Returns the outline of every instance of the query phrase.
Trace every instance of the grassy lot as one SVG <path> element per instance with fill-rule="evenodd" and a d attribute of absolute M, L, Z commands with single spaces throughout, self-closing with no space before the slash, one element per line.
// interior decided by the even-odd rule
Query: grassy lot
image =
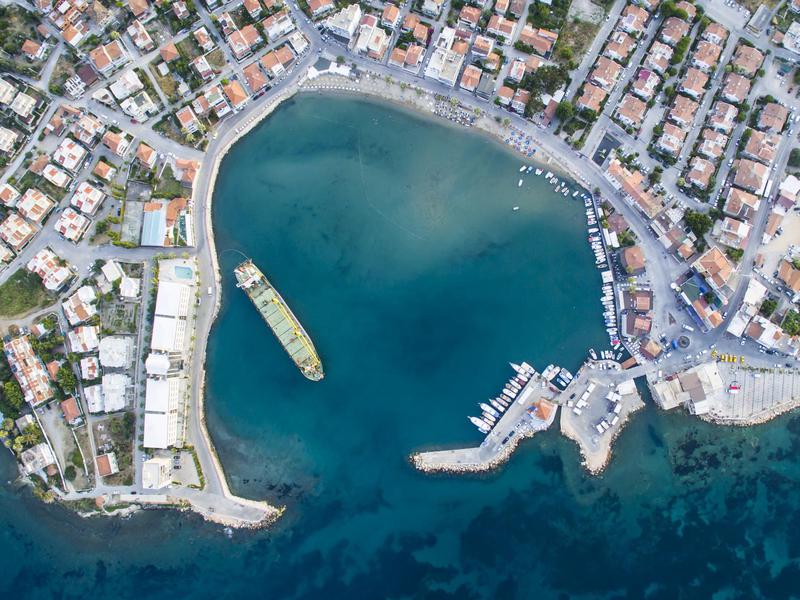
<path fill-rule="evenodd" d="M 554 50 L 553 56 L 554 60 L 560 64 L 565 64 L 571 61 L 575 63 L 579 63 L 587 49 L 591 44 L 600 28 L 600 24 L 580 20 L 576 18 L 565 24 L 561 31 Z"/>
<path fill-rule="evenodd" d="M 174 141 L 181 144 L 185 144 L 186 140 L 183 134 L 178 127 L 175 121 L 173 114 L 167 114 L 152 126 L 153 130 Z"/>
<path fill-rule="evenodd" d="M 153 194 L 154 197 L 171 199 L 176 197 L 180 197 L 186 194 L 186 190 L 174 176 L 171 166 L 168 163 L 163 170 Z"/>
<path fill-rule="evenodd" d="M 49 82 L 49 89 L 51 93 L 63 95 L 64 91 L 64 84 L 71 76 L 75 74 L 75 66 L 73 61 L 67 52 L 58 57 Z"/>
<path fill-rule="evenodd" d="M 749 10 L 754 13 L 760 5 L 764 4 L 769 8 L 773 8 L 778 4 L 780 0 L 739 0 L 739 4 L 740 4 Z"/>
<path fill-rule="evenodd" d="M 0 286 L 0 317 L 7 318 L 22 315 L 38 308 L 45 306 L 54 300 L 43 286 L 39 277 L 21 267 L 16 273 Z"/>
<path fill-rule="evenodd" d="M 66 192 L 65 188 L 60 188 L 47 181 L 43 176 L 35 174 L 26 170 L 25 174 L 17 182 L 17 189 L 27 189 L 31 187 L 35 187 L 47 195 L 57 203 L 65 196 Z M 27 169 L 27 165 L 25 165 L 24 169 Z"/>
<path fill-rule="evenodd" d="M 133 481 L 133 461 L 134 424 L 135 420 L 133 412 L 127 412 L 112 416 L 102 422 L 103 430 L 99 432 L 99 427 L 95 424 L 95 438 L 98 446 L 110 441 L 118 463 L 119 469 L 118 473 L 104 478 L 104 482 L 108 485 L 131 485 Z"/>
<path fill-rule="evenodd" d="M 137 320 L 138 305 L 133 303 L 126 303 L 114 300 L 113 302 L 103 303 L 100 310 L 101 320 L 103 330 L 114 334 L 135 333 Z"/>
<path fill-rule="evenodd" d="M 189 35 L 180 41 L 176 43 L 176 47 L 181 55 L 185 58 L 190 61 L 202 53 L 193 36 Z"/>
<path fill-rule="evenodd" d="M 554 31 L 558 31 L 564 23 L 570 6 L 571 0 L 553 0 L 550 6 L 538 2 L 534 2 L 529 5 L 529 13 L 527 20 L 532 26 L 544 28 Z"/>
<path fill-rule="evenodd" d="M 33 63 L 23 56 L 19 55 L 22 45 L 26 39 L 31 38 L 39 42 L 39 37 L 34 28 L 42 22 L 32 13 L 16 5 L 0 7 L 0 46 L 5 54 L 0 57 L 0 70 L 6 69 L 28 75 L 36 75 L 42 68 L 42 62 Z"/>
<path fill-rule="evenodd" d="M 211 67 L 218 70 L 223 69 L 227 64 L 224 53 L 220 48 L 216 48 L 207 54 L 206 58 Z"/>
<path fill-rule="evenodd" d="M 800 15 L 797 14 L 789 10 L 788 3 L 782 6 L 776 13 L 773 19 L 773 23 L 778 30 L 785 33 L 794 21 L 800 20 Z"/>
<path fill-rule="evenodd" d="M 143 83 L 144 87 L 144 91 L 148 94 L 159 110 L 163 107 L 160 98 L 153 86 L 152 82 L 142 68 L 136 68 L 134 71 Z"/>
<path fill-rule="evenodd" d="M 164 94 L 170 102 L 174 102 L 178 99 L 177 88 L 177 84 L 171 73 L 169 73 L 165 76 L 161 76 L 156 68 L 156 64 L 162 62 L 160 58 L 152 62 L 149 67 L 150 71 Z"/>

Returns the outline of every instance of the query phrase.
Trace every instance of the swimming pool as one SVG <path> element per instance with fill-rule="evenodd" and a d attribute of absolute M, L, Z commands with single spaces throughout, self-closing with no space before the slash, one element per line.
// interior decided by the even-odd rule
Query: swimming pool
<path fill-rule="evenodd" d="M 176 279 L 183 279 L 188 280 L 193 278 L 193 269 L 189 267 L 183 266 L 174 266 L 174 272 Z"/>

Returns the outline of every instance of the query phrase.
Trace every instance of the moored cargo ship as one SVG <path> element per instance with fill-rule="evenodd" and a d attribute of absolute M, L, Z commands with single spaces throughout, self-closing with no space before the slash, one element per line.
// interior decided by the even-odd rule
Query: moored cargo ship
<path fill-rule="evenodd" d="M 244 290 L 286 351 L 305 377 L 313 381 L 320 381 L 324 375 L 322 364 L 311 339 L 281 296 L 251 260 L 245 260 L 234 269 L 238 287 Z"/>

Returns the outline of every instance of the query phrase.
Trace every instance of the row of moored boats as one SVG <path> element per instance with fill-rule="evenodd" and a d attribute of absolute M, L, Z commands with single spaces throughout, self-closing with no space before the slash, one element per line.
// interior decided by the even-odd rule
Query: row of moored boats
<path fill-rule="evenodd" d="M 622 357 L 624 351 L 606 350 L 602 350 L 598 353 L 592 348 L 589 349 L 589 354 L 592 360 L 614 360 L 619 361 Z"/>
<path fill-rule="evenodd" d="M 606 269 L 608 265 L 608 261 L 606 251 L 603 242 L 601 231 L 597 224 L 598 219 L 596 211 L 591 199 L 587 195 L 584 200 L 584 204 L 586 208 L 586 212 L 588 231 L 588 240 L 596 260 L 596 265 L 598 269 Z"/>
<path fill-rule="evenodd" d="M 535 372 L 532 366 L 524 362 L 520 365 L 509 363 L 516 373 L 506 383 L 498 395 L 493 398 L 489 398 L 487 402 L 477 404 L 482 411 L 479 417 L 470 416 L 469 420 L 484 434 L 488 434 L 499 421 L 504 413 L 513 403 Z"/>
<path fill-rule="evenodd" d="M 613 285 L 612 283 L 605 283 L 602 287 L 602 292 L 601 301 L 603 305 L 603 316 L 605 325 L 612 347 L 616 351 L 620 346 L 619 335 Z"/>
<path fill-rule="evenodd" d="M 555 385 L 562 390 L 567 387 L 574 377 L 567 369 L 551 364 L 546 367 L 542 373 L 542 377 L 549 382 Z"/>
<path fill-rule="evenodd" d="M 572 197 L 577 199 L 579 196 L 583 200 L 586 207 L 591 206 L 591 200 L 590 196 L 579 189 L 571 190 L 566 179 L 559 179 L 555 174 L 550 171 L 544 172 L 543 169 L 535 168 L 535 175 L 540 176 L 544 173 L 544 177 L 553 187 L 555 192 L 567 197 L 571 194 Z M 518 171 L 522 174 L 530 174 L 534 169 L 531 165 L 522 165 Z M 520 178 L 518 182 L 518 187 L 523 187 L 524 179 Z M 513 210 L 519 210 L 519 206 L 514 206 Z"/>

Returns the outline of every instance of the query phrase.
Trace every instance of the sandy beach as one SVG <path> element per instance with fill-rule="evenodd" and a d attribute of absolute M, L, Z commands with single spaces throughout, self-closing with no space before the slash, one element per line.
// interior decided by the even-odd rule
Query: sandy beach
<path fill-rule="evenodd" d="M 367 74 L 357 81 L 340 75 L 324 74 L 313 79 L 309 79 L 301 86 L 299 91 L 306 92 L 368 96 L 411 110 L 430 118 L 436 118 L 438 122 L 464 127 L 460 123 L 436 114 L 437 99 L 435 95 L 421 88 L 410 85 L 401 84 L 393 80 L 371 74 Z M 461 104 L 453 106 L 455 111 L 460 105 L 460 112 L 474 120 L 470 128 L 489 137 L 507 150 L 511 151 L 529 161 L 535 162 L 561 176 L 569 177 L 579 182 L 583 181 L 581 174 L 569 165 L 565 164 L 549 153 L 537 141 L 536 136 L 525 132 L 513 124 L 505 125 L 489 115 L 477 104 L 467 106 Z M 520 141 L 519 146 L 524 149 L 524 143 L 528 141 L 530 149 L 535 150 L 535 154 L 531 157 L 511 143 Z"/>

